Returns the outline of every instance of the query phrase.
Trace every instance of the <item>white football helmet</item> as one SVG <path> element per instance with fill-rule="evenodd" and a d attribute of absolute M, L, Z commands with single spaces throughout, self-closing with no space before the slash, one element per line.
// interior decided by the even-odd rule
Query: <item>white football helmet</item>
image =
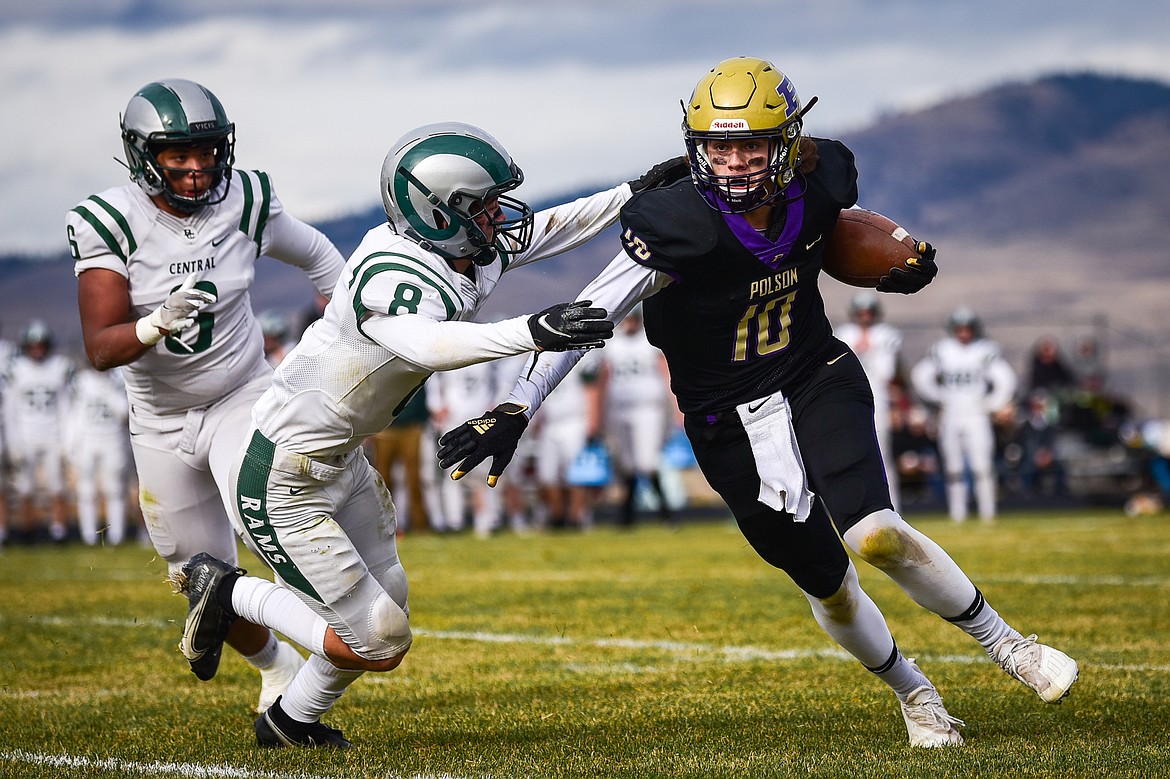
<path fill-rule="evenodd" d="M 525 250 L 530 245 L 533 226 L 533 211 L 525 202 L 502 195 L 523 183 L 523 173 L 499 142 L 483 130 L 465 123 L 449 122 L 422 126 L 405 134 L 394 143 L 386 156 L 381 173 L 381 191 L 387 216 L 397 231 L 428 249 L 448 259 L 468 258 L 478 265 L 488 265 L 498 256 L 509 257 Z M 483 210 L 485 201 L 498 197 L 503 219 L 495 223 L 494 234 L 489 237 L 473 220 Z"/>
<path fill-rule="evenodd" d="M 882 307 L 877 295 L 866 289 L 855 294 L 850 301 L 849 314 L 852 321 L 858 322 L 862 314 L 869 313 L 872 317 L 871 322 L 879 322 L 882 317 Z"/>
<path fill-rule="evenodd" d="M 972 308 L 965 306 L 961 306 L 955 309 L 948 319 L 947 324 L 947 330 L 953 334 L 961 327 L 970 327 L 976 339 L 981 338 L 983 334 L 982 322 L 980 318 Z"/>
<path fill-rule="evenodd" d="M 230 185 L 230 172 L 234 159 L 234 124 L 229 121 L 221 103 L 210 91 L 196 83 L 181 79 L 171 79 L 146 84 L 131 99 L 121 119 L 122 136 L 130 177 L 150 196 L 163 195 L 170 205 L 186 213 L 193 213 L 203 206 L 219 202 L 226 198 L 228 186 L 219 187 L 226 179 Z M 190 144 L 214 143 L 216 160 L 211 188 L 197 197 L 186 197 L 175 192 L 166 178 L 156 155 L 161 146 Z"/>

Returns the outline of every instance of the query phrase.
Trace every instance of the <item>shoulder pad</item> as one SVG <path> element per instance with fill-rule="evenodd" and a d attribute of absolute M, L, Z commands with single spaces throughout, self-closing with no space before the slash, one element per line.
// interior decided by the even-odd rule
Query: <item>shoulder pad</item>
<path fill-rule="evenodd" d="M 857 172 L 854 155 L 851 150 L 839 141 L 828 139 L 814 138 L 819 156 L 817 167 L 807 178 L 813 183 L 820 186 L 831 200 L 842 208 L 848 208 L 855 204 L 858 196 L 857 185 Z"/>
<path fill-rule="evenodd" d="M 720 216 L 704 202 L 688 179 L 665 188 L 649 190 L 637 194 L 622 207 L 620 214 L 623 248 L 634 261 L 651 268 L 668 272 L 677 262 L 704 255 L 715 248 L 718 238 L 715 219 Z"/>

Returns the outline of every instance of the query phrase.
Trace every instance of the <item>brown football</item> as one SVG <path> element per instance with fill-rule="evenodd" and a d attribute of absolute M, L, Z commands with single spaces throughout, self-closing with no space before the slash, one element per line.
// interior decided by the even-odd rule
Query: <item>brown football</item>
<path fill-rule="evenodd" d="M 846 284 L 859 287 L 872 288 L 894 267 L 905 268 L 908 259 L 921 257 L 915 249 L 915 243 L 906 230 L 887 217 L 872 211 L 860 209 L 843 210 L 834 230 L 830 235 L 824 251 L 822 269 L 830 276 Z"/>

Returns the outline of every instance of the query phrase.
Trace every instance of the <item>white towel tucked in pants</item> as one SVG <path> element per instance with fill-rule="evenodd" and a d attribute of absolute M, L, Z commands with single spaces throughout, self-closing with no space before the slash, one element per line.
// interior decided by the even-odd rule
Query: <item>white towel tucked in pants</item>
<path fill-rule="evenodd" d="M 773 509 L 790 513 L 796 522 L 804 522 L 809 516 L 814 495 L 808 488 L 807 479 L 793 426 L 789 404 L 782 394 L 776 393 L 770 396 L 739 405 L 737 411 L 745 429 L 756 462 L 761 484 L 758 500 Z"/>

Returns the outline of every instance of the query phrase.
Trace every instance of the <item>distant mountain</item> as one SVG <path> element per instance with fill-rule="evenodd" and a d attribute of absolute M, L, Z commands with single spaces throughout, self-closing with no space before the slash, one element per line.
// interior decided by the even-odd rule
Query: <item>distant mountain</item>
<path fill-rule="evenodd" d="M 1068 349 L 1076 337 L 1091 335 L 1104 344 L 1115 381 L 1146 409 L 1170 418 L 1170 348 L 1167 344 L 1166 300 L 1170 300 L 1170 95 L 1170 84 L 1081 72 L 1007 84 L 918 111 L 886 117 L 871 127 L 840 137 L 856 154 L 860 178 L 860 204 L 888 215 L 939 249 L 940 279 L 917 296 L 882 296 L 887 319 L 904 330 L 906 362 L 916 361 L 943 331 L 946 315 L 960 303 L 975 307 L 1018 370 L 1026 367 L 1030 346 L 1040 335 L 1055 334 Z M 34 315 L 47 319 L 66 343 L 78 340 L 75 287 L 68 258 L 0 257 L 0 317 L 5 337 L 13 338 L 21 323 Z M 615 228 L 579 250 L 509 275 L 484 309 L 485 320 L 513 315 L 570 298 L 618 252 Z M 276 262 L 261 262 L 253 298 L 254 307 L 300 310 L 312 301 L 312 288 L 299 273 Z M 345 254 L 353 250 L 366 230 L 385 219 L 378 208 L 319 225 Z M 822 285 L 830 315 L 843 318 L 854 289 L 826 279 Z M 592 191 L 565 194 L 561 201 Z"/>
<path fill-rule="evenodd" d="M 1084 242 L 1104 251 L 1162 248 L 1169 219 L 1170 181 L 1165 164 L 1170 158 L 1170 85 L 1125 78 L 1078 74 L 1053 76 L 1036 82 L 1012 84 L 914 113 L 891 117 L 845 139 L 857 156 L 863 203 L 930 234 L 979 238 L 986 235 L 1049 238 Z M 1129 272 L 1154 270 L 1126 263 Z"/>

